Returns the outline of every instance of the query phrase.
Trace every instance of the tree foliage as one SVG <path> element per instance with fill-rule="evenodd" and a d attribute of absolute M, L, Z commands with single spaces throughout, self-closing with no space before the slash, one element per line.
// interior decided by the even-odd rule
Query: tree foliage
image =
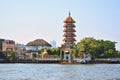
<path fill-rule="evenodd" d="M 77 54 L 79 57 L 80 52 L 85 51 L 88 53 L 89 53 L 94 57 L 115 57 L 117 52 L 115 48 L 115 46 L 116 42 L 114 42 L 107 40 L 97 40 L 91 37 L 87 37 L 89 38 L 85 38 L 81 40 L 81 41 L 76 44 L 76 51 L 79 53 Z"/>
<path fill-rule="evenodd" d="M 59 51 L 60 53 L 59 48 L 51 48 L 53 49 L 49 49 L 46 51 L 50 54 L 59 55 Z"/>
<path fill-rule="evenodd" d="M 47 49 L 48 54 L 52 55 L 56 55 L 59 56 L 60 52 L 59 48 L 53 48 L 51 49 Z M 39 53 L 42 54 L 44 52 L 44 48 L 42 48 Z"/>

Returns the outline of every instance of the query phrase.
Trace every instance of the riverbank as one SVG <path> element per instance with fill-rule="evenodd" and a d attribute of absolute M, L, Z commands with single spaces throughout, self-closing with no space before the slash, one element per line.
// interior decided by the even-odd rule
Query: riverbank
<path fill-rule="evenodd" d="M 61 60 L 19 60 L 17 61 L 0 61 L 0 63 L 34 63 L 47 64 L 61 64 Z M 89 61 L 85 63 L 84 63 L 73 61 L 76 62 L 76 64 L 120 64 L 120 61 L 112 60 L 96 60 L 94 61 Z"/>

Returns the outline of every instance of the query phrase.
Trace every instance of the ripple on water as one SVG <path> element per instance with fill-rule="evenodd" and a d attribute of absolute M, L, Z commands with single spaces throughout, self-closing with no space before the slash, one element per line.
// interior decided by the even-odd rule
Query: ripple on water
<path fill-rule="evenodd" d="M 119 77 L 120 71 L 120 64 L 104 64 L 88 65 L 68 65 L 52 64 L 0 64 L 0 80 L 120 80 L 120 75 Z"/>

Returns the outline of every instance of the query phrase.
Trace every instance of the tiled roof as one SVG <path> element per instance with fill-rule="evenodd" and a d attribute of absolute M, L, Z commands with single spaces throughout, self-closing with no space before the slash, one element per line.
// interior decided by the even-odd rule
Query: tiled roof
<path fill-rule="evenodd" d="M 64 21 L 64 23 L 75 23 L 75 21 L 73 20 L 71 16 L 68 16 Z"/>
<path fill-rule="evenodd" d="M 51 45 L 46 41 L 42 39 L 37 39 L 31 42 L 27 43 L 27 46 L 47 46 L 51 47 Z"/>

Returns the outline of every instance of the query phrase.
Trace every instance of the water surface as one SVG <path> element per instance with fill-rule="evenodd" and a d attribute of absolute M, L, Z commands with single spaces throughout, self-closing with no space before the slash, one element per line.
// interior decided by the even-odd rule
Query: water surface
<path fill-rule="evenodd" d="M 78 64 L 80 65 L 69 65 L 53 64 L 0 64 L 0 80 L 120 80 L 120 64 L 93 64 L 89 65 L 89 64 L 82 65 Z"/>

